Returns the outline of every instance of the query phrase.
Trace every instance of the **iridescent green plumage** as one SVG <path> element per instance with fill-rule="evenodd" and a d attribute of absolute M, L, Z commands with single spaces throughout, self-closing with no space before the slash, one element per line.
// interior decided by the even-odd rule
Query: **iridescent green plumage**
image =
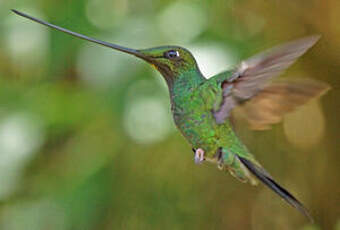
<path fill-rule="evenodd" d="M 301 203 L 286 190 L 278 184 L 272 178 L 255 159 L 237 136 L 231 123 L 234 110 L 239 110 L 252 129 L 265 129 L 280 121 L 283 115 L 312 98 L 319 96 L 329 88 L 326 84 L 310 80 L 273 82 L 271 81 L 287 68 L 300 56 L 313 46 L 319 37 L 313 36 L 294 41 L 277 47 L 248 59 L 235 68 L 208 79 L 203 77 L 192 54 L 184 48 L 176 46 L 166 46 L 140 50 L 136 50 L 105 42 L 88 37 L 45 22 L 17 11 L 12 10 L 17 14 L 42 24 L 85 40 L 97 43 L 138 57 L 153 65 L 162 75 L 168 84 L 171 101 L 171 108 L 175 124 L 195 150 L 196 154 L 200 153 L 200 159 L 216 163 L 220 169 L 228 171 L 237 178 L 245 182 L 249 181 L 256 185 L 256 177 L 289 203 L 310 218 L 308 213 Z"/>
<path fill-rule="evenodd" d="M 197 86 L 190 87 L 191 81 L 185 84 L 188 88 L 184 90 L 182 86 L 175 82 L 171 94 L 172 110 L 175 122 L 178 128 L 190 143 L 194 149 L 203 149 L 205 153 L 205 159 L 211 162 L 221 163 L 218 166 L 229 170 L 232 174 L 242 181 L 250 180 L 254 184 L 256 183 L 253 178 L 234 156 L 236 154 L 251 161 L 256 162 L 254 158 L 236 135 L 228 119 L 222 124 L 217 124 L 213 112 L 219 104 L 218 102 L 222 97 L 223 92 L 221 84 L 216 77 L 211 79 L 203 81 Z M 219 154 L 223 154 L 223 162 L 219 162 Z M 185 79 L 186 74 L 183 75 Z"/>

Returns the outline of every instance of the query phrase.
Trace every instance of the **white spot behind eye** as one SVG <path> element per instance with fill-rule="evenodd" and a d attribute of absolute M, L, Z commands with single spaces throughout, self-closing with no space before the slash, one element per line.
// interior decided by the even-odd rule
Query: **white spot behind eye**
<path fill-rule="evenodd" d="M 177 57 L 181 56 L 180 55 L 178 51 L 175 51 L 176 55 L 175 53 L 176 57 Z"/>
<path fill-rule="evenodd" d="M 169 50 L 171 51 L 167 51 L 164 56 L 169 59 L 175 59 L 179 57 L 180 57 L 180 55 L 178 51 L 176 50 Z"/>

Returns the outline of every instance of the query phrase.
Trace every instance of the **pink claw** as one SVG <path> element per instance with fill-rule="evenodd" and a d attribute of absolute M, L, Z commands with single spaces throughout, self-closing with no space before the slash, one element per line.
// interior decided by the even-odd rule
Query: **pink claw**
<path fill-rule="evenodd" d="M 200 164 L 201 163 L 205 160 L 204 157 L 204 150 L 200 148 L 198 148 L 197 150 L 196 148 L 195 155 L 194 159 L 196 164 Z"/>

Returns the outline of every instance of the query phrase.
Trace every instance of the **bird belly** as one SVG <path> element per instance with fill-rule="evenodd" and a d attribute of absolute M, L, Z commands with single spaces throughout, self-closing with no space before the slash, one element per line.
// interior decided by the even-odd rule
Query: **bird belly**
<path fill-rule="evenodd" d="M 220 147 L 229 146 L 229 136 L 233 136 L 233 131 L 228 121 L 222 124 L 217 124 L 208 102 L 207 101 L 208 95 L 202 94 L 202 91 L 196 91 L 198 90 L 192 92 L 179 94 L 178 96 L 172 98 L 172 111 L 175 124 L 182 134 L 192 146 L 194 149 L 200 148 L 204 150 L 206 157 L 213 158 Z M 202 90 L 206 90 L 203 87 Z"/>
<path fill-rule="evenodd" d="M 183 135 L 192 146 L 194 149 L 200 148 L 205 151 L 206 156 L 212 157 L 215 155 L 216 151 L 219 147 L 219 141 L 220 139 L 218 135 L 218 125 L 214 122 L 212 113 L 209 111 L 197 111 L 191 110 L 193 111 L 188 111 L 179 115 L 174 114 L 174 120 L 177 127 Z"/>

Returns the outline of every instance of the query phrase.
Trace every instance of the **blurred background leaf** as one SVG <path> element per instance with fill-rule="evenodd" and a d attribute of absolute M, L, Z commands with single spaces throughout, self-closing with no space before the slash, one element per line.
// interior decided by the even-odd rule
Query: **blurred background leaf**
<path fill-rule="evenodd" d="M 258 0 L 161 1 L 131 0 L 34 0 L 1 0 L 0 6 L 0 229 L 8 230 L 25 229 L 35 230 L 102 229 L 283 229 L 318 230 L 339 229 L 340 214 L 339 161 L 339 126 L 340 6 L 337 0 L 262 1 Z M 208 77 L 232 66 L 242 59 L 279 43 L 312 34 L 322 34 L 322 40 L 289 70 L 285 77 L 307 77 L 327 82 L 334 88 L 318 101 L 312 101 L 290 115 L 271 131 L 252 132 L 240 126 L 239 132 L 244 141 L 263 164 L 278 180 L 300 198 L 310 210 L 316 221 L 313 225 L 263 186 L 253 187 L 239 183 L 233 178 L 220 172 L 210 165 L 194 166 L 191 149 L 174 127 L 170 112 L 167 88 L 161 76 L 146 64 L 133 58 L 46 28 L 10 13 L 11 7 L 75 31 L 134 48 L 147 48 L 160 45 L 175 44 L 189 48 L 197 58 L 203 73 Z"/>

